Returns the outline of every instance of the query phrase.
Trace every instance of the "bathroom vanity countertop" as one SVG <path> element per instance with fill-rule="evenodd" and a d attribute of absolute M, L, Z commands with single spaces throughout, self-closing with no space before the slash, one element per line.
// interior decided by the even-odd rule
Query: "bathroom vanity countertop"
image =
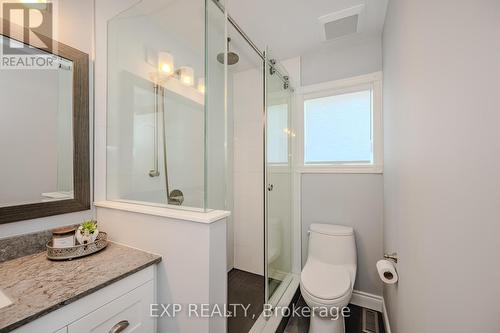
<path fill-rule="evenodd" d="M 8 332 L 53 311 L 58 309 L 83 297 L 145 268 L 161 262 L 161 256 L 142 251 L 114 243 L 110 241 L 107 248 L 93 255 L 69 261 L 52 261 L 46 258 L 46 252 L 31 255 L 0 263 L 0 290 L 11 300 L 13 304 L 0 309 L 0 333 Z"/>

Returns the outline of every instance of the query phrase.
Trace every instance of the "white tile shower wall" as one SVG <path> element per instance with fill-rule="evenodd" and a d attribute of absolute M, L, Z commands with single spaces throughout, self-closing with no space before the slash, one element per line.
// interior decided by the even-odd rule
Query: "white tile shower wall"
<path fill-rule="evenodd" d="M 263 139 L 262 106 L 263 97 L 262 84 L 262 74 L 260 69 L 252 69 L 234 74 L 233 79 L 234 149 L 234 161 L 233 165 L 234 175 L 233 183 L 234 187 L 233 219 L 234 235 L 234 267 L 243 270 L 259 274 L 264 274 L 264 244 L 263 237 L 264 233 L 263 208 Z"/>
<path fill-rule="evenodd" d="M 303 174 L 302 179 L 302 261 L 304 265 L 307 258 L 308 230 L 311 223 L 322 223 L 346 225 L 354 228 L 355 232 L 358 259 L 355 289 L 377 295 L 382 295 L 382 284 L 378 276 L 376 268 L 376 261 L 382 257 L 383 199 L 383 180 L 382 175 L 372 174 Z"/>
<path fill-rule="evenodd" d="M 58 14 L 54 21 L 55 27 L 58 32 L 58 40 L 63 43 L 76 48 L 84 52 L 89 54 L 90 59 L 89 66 L 89 73 L 90 77 L 89 84 L 89 91 L 90 123 L 92 123 L 93 107 L 93 34 L 94 8 L 94 4 L 93 0 L 67 0 L 58 2 Z M 92 218 L 95 213 L 91 210 L 87 211 L 67 214 L 0 225 L 0 238 L 54 228 L 61 226 L 79 223 L 84 220 Z M 92 126 L 90 126 L 90 136 L 92 139 Z M 89 142 L 91 149 L 91 157 L 92 155 L 92 144 Z M 91 180 L 93 175 L 91 174 Z"/>

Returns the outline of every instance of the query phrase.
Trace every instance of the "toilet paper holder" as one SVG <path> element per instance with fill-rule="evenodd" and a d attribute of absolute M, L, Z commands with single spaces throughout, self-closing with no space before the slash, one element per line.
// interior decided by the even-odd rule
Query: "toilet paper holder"
<path fill-rule="evenodd" d="M 398 262 L 398 256 L 396 252 L 393 253 L 385 254 L 384 253 L 384 258 L 390 260 L 391 260 L 396 263 Z"/>

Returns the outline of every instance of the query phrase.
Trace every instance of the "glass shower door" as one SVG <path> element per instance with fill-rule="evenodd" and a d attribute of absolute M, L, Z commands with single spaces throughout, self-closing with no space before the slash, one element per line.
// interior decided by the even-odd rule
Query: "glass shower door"
<path fill-rule="evenodd" d="M 266 159 L 265 164 L 265 200 L 266 268 L 265 272 L 266 278 L 266 302 L 274 306 L 277 304 L 291 280 L 292 262 L 292 171 L 291 148 L 291 103 L 292 95 L 284 69 L 278 67 L 276 61 L 268 58 L 266 51 L 265 82 L 266 105 L 265 110 L 266 121 L 265 136 Z"/>

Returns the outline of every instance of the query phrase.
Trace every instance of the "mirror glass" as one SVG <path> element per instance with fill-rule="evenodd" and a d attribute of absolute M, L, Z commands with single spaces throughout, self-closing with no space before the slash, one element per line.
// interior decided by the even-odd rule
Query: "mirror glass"
<path fill-rule="evenodd" d="M 54 65 L 40 68 L 28 68 L 30 66 L 7 68 L 3 65 L 0 70 L 0 207 L 72 199 L 74 198 L 73 185 L 73 63 L 69 60 L 47 53 L 46 57 L 51 58 Z M 8 37 L 1 36 L 1 44 L 12 42 Z M 36 49 L 36 55 L 40 56 L 40 50 Z"/>

